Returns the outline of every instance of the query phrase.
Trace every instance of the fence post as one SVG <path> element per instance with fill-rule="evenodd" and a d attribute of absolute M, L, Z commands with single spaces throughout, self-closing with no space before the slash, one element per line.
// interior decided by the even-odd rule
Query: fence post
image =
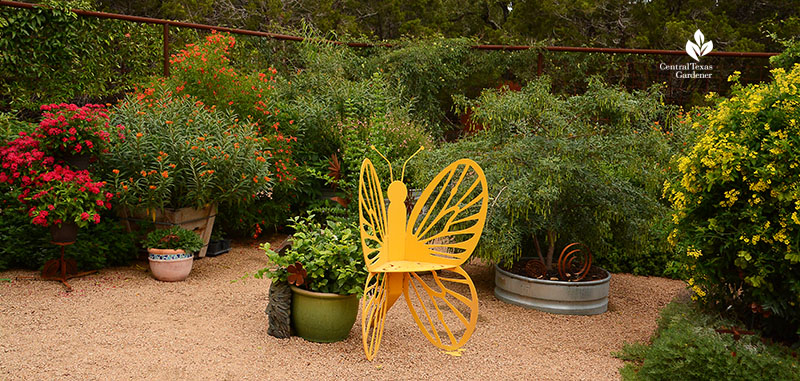
<path fill-rule="evenodd" d="M 543 69 L 543 55 L 540 51 L 538 54 L 537 67 L 537 75 L 540 76 L 542 75 Z"/>
<path fill-rule="evenodd" d="M 169 59 L 169 24 L 165 23 L 163 25 L 163 75 L 168 78 L 170 74 Z"/>

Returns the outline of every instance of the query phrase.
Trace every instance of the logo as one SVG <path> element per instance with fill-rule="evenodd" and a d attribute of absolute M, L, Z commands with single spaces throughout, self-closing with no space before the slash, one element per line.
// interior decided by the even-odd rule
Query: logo
<path fill-rule="evenodd" d="M 704 42 L 704 36 L 700 30 L 698 29 L 694 34 L 695 43 L 690 40 L 687 40 L 686 49 L 687 54 L 699 63 L 700 57 L 704 56 L 710 52 L 713 48 L 713 42 L 709 40 L 710 41 Z"/>
<path fill-rule="evenodd" d="M 713 48 L 713 41 L 705 41 L 705 37 L 699 29 L 694 34 L 694 42 L 688 40 L 686 46 L 686 51 L 689 56 L 697 62 L 679 63 L 669 63 L 661 62 L 658 68 L 663 71 L 669 71 L 673 72 L 675 78 L 680 79 L 708 79 L 712 78 L 714 69 L 713 65 L 707 64 L 700 64 L 700 58 L 711 52 Z"/>

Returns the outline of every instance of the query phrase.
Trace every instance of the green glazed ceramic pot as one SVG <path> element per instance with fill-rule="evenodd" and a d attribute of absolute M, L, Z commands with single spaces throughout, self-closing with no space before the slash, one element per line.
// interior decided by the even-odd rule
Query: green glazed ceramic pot
<path fill-rule="evenodd" d="M 322 293 L 305 290 L 292 286 L 292 308 L 291 319 L 297 335 L 307 340 L 315 342 L 334 342 L 346 339 L 355 322 L 359 307 L 356 295 L 343 295 L 328 293 Z"/>

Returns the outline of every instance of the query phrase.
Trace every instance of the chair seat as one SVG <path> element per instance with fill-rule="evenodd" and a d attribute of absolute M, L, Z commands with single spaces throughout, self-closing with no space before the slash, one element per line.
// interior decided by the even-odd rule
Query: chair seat
<path fill-rule="evenodd" d="M 404 272 L 410 272 L 431 271 L 452 268 L 455 266 L 430 262 L 408 261 L 390 261 L 379 266 L 369 269 L 370 272 L 377 273 Z"/>

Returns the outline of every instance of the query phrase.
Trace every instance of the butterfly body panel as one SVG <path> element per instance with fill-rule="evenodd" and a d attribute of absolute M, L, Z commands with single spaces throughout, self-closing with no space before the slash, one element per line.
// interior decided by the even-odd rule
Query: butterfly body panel
<path fill-rule="evenodd" d="M 407 195 L 407 187 L 400 181 L 395 180 L 389 186 L 387 193 L 389 203 L 386 219 L 387 227 L 387 235 L 383 243 L 387 249 L 388 263 L 405 260 L 406 248 L 406 241 L 405 237 L 406 229 L 406 207 L 404 203 Z"/>
<path fill-rule="evenodd" d="M 461 266 L 471 254 L 477 244 L 485 222 L 488 203 L 488 191 L 485 175 L 474 161 L 467 159 L 458 160 L 440 172 L 423 191 L 409 215 L 404 204 L 408 188 L 400 181 L 393 181 L 387 190 L 389 202 L 387 208 L 377 175 L 368 158 L 362 164 L 359 188 L 359 219 L 363 251 L 369 273 L 362 302 L 362 339 L 367 357 L 371 361 L 377 352 L 381 340 L 387 311 L 402 294 L 420 330 L 431 343 L 445 350 L 459 349 L 469 338 L 477 325 L 478 300 L 474 285 Z"/>

